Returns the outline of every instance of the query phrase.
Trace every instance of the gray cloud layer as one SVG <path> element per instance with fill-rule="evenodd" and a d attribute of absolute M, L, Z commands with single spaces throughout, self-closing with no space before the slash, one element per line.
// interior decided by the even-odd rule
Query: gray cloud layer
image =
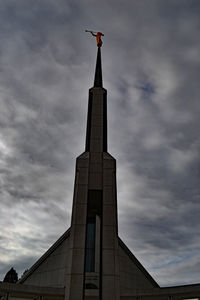
<path fill-rule="evenodd" d="M 199 205 L 200 196 L 199 179 L 200 171 L 199 154 L 200 144 L 199 133 L 200 125 L 199 84 L 200 66 L 199 59 L 200 43 L 199 39 L 200 23 L 199 19 L 200 5 L 199 0 L 182 0 L 98 1 L 9 0 L 0 3 L 0 128 L 0 179 L 1 204 L 0 267 L 1 279 L 11 266 L 15 267 L 20 274 L 34 262 L 69 226 L 72 202 L 75 159 L 84 149 L 88 88 L 92 86 L 96 52 L 95 41 L 84 33 L 85 29 L 101 30 L 105 34 L 102 52 L 103 61 L 104 85 L 108 92 L 109 151 L 118 159 L 118 193 L 119 227 L 120 236 L 158 282 L 163 285 L 194 283 L 199 281 L 200 270 Z"/>

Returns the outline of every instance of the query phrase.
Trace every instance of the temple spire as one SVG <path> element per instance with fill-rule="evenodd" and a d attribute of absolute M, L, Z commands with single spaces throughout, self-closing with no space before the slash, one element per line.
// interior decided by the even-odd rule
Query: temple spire
<path fill-rule="evenodd" d="M 86 140 L 86 146 L 85 151 L 90 152 L 107 152 L 107 91 L 103 88 L 102 83 L 102 79 L 101 56 L 101 49 L 98 45 L 96 66 L 94 80 L 94 86 L 89 90 L 88 113 L 87 125 Z"/>
<path fill-rule="evenodd" d="M 103 42 L 102 43 L 101 37 L 105 35 L 101 32 L 96 32 L 88 30 L 84 30 L 87 32 L 89 32 L 93 35 L 92 36 L 96 37 L 97 45 L 98 48 L 97 53 L 97 57 L 95 73 L 94 83 L 94 87 L 103 87 L 102 76 L 101 58 L 101 50 L 100 50 L 102 46 Z"/>
<path fill-rule="evenodd" d="M 95 74 L 94 83 L 94 87 L 103 87 L 102 76 L 101 58 L 101 50 L 100 46 L 98 46 L 97 55 L 96 65 Z"/>

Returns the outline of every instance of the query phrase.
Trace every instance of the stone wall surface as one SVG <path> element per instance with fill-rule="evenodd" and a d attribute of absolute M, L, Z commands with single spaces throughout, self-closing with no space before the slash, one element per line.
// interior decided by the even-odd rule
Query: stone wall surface
<path fill-rule="evenodd" d="M 122 295 L 125 293 L 134 291 L 137 289 L 149 289 L 154 287 L 152 283 L 147 277 L 140 269 L 135 263 L 121 246 L 119 246 L 119 252 L 120 272 L 120 294 Z"/>
<path fill-rule="evenodd" d="M 39 265 L 30 276 L 27 277 L 23 283 L 23 284 L 27 285 L 31 285 L 55 287 L 64 287 L 66 283 L 66 271 L 68 263 L 69 243 L 69 238 L 67 238 L 42 262 Z"/>

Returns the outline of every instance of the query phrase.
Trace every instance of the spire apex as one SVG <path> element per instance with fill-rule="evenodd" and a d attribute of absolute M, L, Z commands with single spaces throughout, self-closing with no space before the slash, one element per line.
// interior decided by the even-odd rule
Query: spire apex
<path fill-rule="evenodd" d="M 86 138 L 86 152 L 107 152 L 107 91 L 103 87 L 102 79 L 101 56 L 101 49 L 102 48 L 98 47 L 95 73 L 94 82 L 94 86 L 89 90 L 88 113 L 87 127 Z"/>
<path fill-rule="evenodd" d="M 103 87 L 102 76 L 101 58 L 101 50 L 100 46 L 98 46 L 97 55 L 96 65 L 95 74 L 94 83 L 94 87 Z"/>

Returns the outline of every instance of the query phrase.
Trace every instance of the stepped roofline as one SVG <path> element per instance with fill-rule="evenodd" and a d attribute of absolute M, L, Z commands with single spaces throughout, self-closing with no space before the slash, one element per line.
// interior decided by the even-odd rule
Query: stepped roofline
<path fill-rule="evenodd" d="M 22 278 L 18 280 L 17 284 L 22 284 L 46 259 L 70 236 L 70 229 L 72 228 L 69 228 L 50 248 L 44 253 L 40 259 L 36 261 L 34 265 L 24 274 Z M 152 284 L 155 287 L 159 288 L 159 286 L 157 283 L 144 267 L 142 265 L 129 249 L 119 237 L 118 236 L 118 241 L 120 246 L 126 253 L 129 257 L 134 263 L 138 268 L 144 275 Z"/>

